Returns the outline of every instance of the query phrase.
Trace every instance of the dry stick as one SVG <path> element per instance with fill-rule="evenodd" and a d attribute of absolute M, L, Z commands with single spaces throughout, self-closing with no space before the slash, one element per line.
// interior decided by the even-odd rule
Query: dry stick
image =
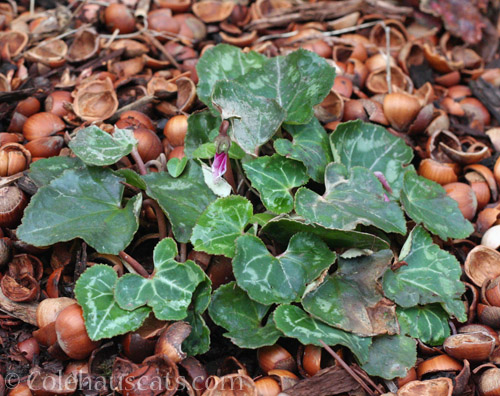
<path fill-rule="evenodd" d="M 0 311 L 5 313 L 22 321 L 37 326 L 36 315 L 36 311 L 39 303 L 30 302 L 32 303 L 19 303 L 12 301 L 6 297 L 0 288 Z"/>
<path fill-rule="evenodd" d="M 385 25 L 386 24 L 382 22 L 382 23 L 384 27 L 386 38 L 386 57 L 387 55 L 386 62 L 386 77 L 388 88 L 388 93 L 390 94 L 392 93 L 391 70 L 390 61 L 391 57 L 390 52 L 390 27 Z"/>
<path fill-rule="evenodd" d="M 30 5 L 29 9 L 30 15 L 33 15 L 35 10 L 35 0 L 30 0 Z"/>
<path fill-rule="evenodd" d="M 148 32 L 144 32 L 144 36 L 145 36 L 150 40 L 154 47 L 160 51 L 176 68 L 176 69 L 180 69 L 180 65 L 175 59 L 164 47 L 153 35 Z"/>
<path fill-rule="evenodd" d="M 166 223 L 165 216 L 163 212 L 156 201 L 150 198 L 143 200 L 143 205 L 146 206 L 150 207 L 154 212 L 156 217 L 158 226 L 159 238 L 161 240 L 167 237 L 167 228 Z"/>
<path fill-rule="evenodd" d="M 148 278 L 150 275 L 139 262 L 138 262 L 132 257 L 123 251 L 119 251 L 119 256 L 124 260 L 140 275 L 146 278 Z"/>
<path fill-rule="evenodd" d="M 180 262 L 185 262 L 187 258 L 187 244 L 185 243 L 181 243 L 180 246 Z"/>
<path fill-rule="evenodd" d="M 122 107 L 115 112 L 113 116 L 109 118 L 109 122 L 114 122 L 118 120 L 121 114 L 125 112 L 130 110 L 134 110 L 146 105 L 156 100 L 156 97 L 153 95 L 146 95 L 127 105 Z"/>
<path fill-rule="evenodd" d="M 341 357 L 337 354 L 325 343 L 320 339 L 319 341 L 324 347 L 327 351 L 336 361 L 341 366 L 354 378 L 367 393 L 371 396 L 376 396 L 376 395 L 366 384 L 349 366 L 345 363 Z"/>
<path fill-rule="evenodd" d="M 361 369 L 360 367 L 355 365 L 353 368 L 354 371 L 364 380 L 376 390 L 380 392 L 381 393 L 383 393 L 383 389 L 382 385 L 378 385 L 374 383 L 374 381 L 370 378 L 368 374 Z M 379 389 L 382 388 L 382 391 Z"/>

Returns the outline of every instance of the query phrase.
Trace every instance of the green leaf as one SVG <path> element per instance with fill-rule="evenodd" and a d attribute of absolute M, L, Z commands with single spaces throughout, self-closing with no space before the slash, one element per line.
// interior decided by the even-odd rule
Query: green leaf
<path fill-rule="evenodd" d="M 306 289 L 307 285 L 319 277 L 322 272 L 330 267 L 335 260 L 336 254 L 330 251 L 326 244 L 318 237 L 312 234 L 300 233 L 292 237 L 286 251 L 276 257 L 272 256 L 267 249 L 265 244 L 257 237 L 250 235 L 243 235 L 236 240 L 236 253 L 233 260 L 233 271 L 239 286 L 246 291 L 252 299 L 262 304 L 283 303 L 299 301 Z"/>
<path fill-rule="evenodd" d="M 395 196 L 398 197 L 403 183 L 403 178 L 404 172 L 409 169 L 404 167 L 410 164 L 413 157 L 413 152 L 411 148 L 405 144 L 404 140 L 389 133 L 384 127 L 356 120 L 340 124 L 330 136 L 330 142 L 332 146 L 332 150 L 338 154 L 340 162 L 349 169 L 355 166 L 362 166 L 373 171 L 382 172 L 392 189 Z"/>
<path fill-rule="evenodd" d="M 233 138 L 245 152 L 253 154 L 257 148 L 269 141 L 276 132 L 285 118 L 285 112 L 278 104 L 275 100 L 265 98 L 254 94 L 244 85 L 228 81 L 220 81 L 215 85 L 212 97 L 213 104 L 221 113 L 222 119 L 230 119 L 232 127 L 231 129 Z"/>
<path fill-rule="evenodd" d="M 303 49 L 299 49 L 285 56 L 278 56 L 271 58 L 260 68 L 254 69 L 243 75 L 236 80 L 249 88 L 254 94 L 276 100 L 278 104 L 286 110 L 287 115 L 285 122 L 293 124 L 307 124 L 313 116 L 313 106 L 321 103 L 332 87 L 335 75 L 335 69 L 328 64 L 323 58 L 312 52 Z"/>
<path fill-rule="evenodd" d="M 267 219 L 266 224 L 259 224 L 263 227 L 261 232 L 277 241 L 282 245 L 287 244 L 291 237 L 298 232 L 305 232 L 314 234 L 320 237 L 331 248 L 349 248 L 368 249 L 374 251 L 390 248 L 388 242 L 372 234 L 356 231 L 349 231 L 334 229 L 329 229 L 319 226 L 311 224 L 306 224 L 305 220 L 298 216 L 280 216 L 273 219 Z"/>
<path fill-rule="evenodd" d="M 220 44 L 216 46 L 208 49 L 199 60 L 196 66 L 199 82 L 197 88 L 197 95 L 200 100 L 213 110 L 211 99 L 213 88 L 218 80 L 233 80 L 255 68 L 260 68 L 267 61 L 266 57 L 258 53 L 251 51 L 247 53 L 242 52 L 240 48 L 225 44 Z"/>
<path fill-rule="evenodd" d="M 144 305 L 151 306 L 157 319 L 162 320 L 180 320 L 185 318 L 194 292 L 199 284 L 205 280 L 205 274 L 201 268 L 191 260 L 181 263 L 174 260 L 177 253 L 177 246 L 174 240 L 170 238 L 165 238 L 158 243 L 153 251 L 154 269 L 153 277 L 145 278 L 136 274 L 127 274 L 118 279 L 115 289 L 115 300 L 122 309 L 133 310 Z"/>
<path fill-rule="evenodd" d="M 128 155 L 137 144 L 137 140 L 135 139 L 132 131 L 128 129 L 115 129 L 113 135 L 106 132 L 94 125 L 88 127 L 79 131 L 73 139 L 69 142 L 69 146 L 74 153 L 83 161 L 87 164 L 99 166 L 111 165 L 115 163 L 124 156 Z"/>
<path fill-rule="evenodd" d="M 361 368 L 366 371 L 369 375 L 381 377 L 385 379 L 393 379 L 397 377 L 402 377 L 406 376 L 408 370 L 415 365 L 417 356 L 416 343 L 412 338 L 400 335 L 384 336 L 374 338 L 372 344 L 369 349 L 369 358 L 367 363 L 361 365 Z"/>
<path fill-rule="evenodd" d="M 123 179 L 114 175 L 112 170 L 94 167 L 72 170 L 67 170 L 58 178 L 39 189 L 24 212 L 23 221 L 17 230 L 17 236 L 27 243 L 37 246 L 46 246 L 80 237 L 89 245 L 101 253 L 117 254 L 128 246 L 138 228 L 138 216 L 141 208 L 142 200 L 140 194 L 130 199 L 123 209 L 121 205 L 124 186 L 120 183 Z"/>
<path fill-rule="evenodd" d="M 171 158 L 167 163 L 167 168 L 168 172 L 172 177 L 176 178 L 180 176 L 184 170 L 187 164 L 188 158 L 186 157 L 181 158 L 183 159 L 175 158 Z"/>
<path fill-rule="evenodd" d="M 198 157 L 193 153 L 202 145 L 211 142 L 219 132 L 217 130 L 221 122 L 220 117 L 212 115 L 209 110 L 203 110 L 205 111 L 196 112 L 190 115 L 188 119 L 188 129 L 185 137 L 184 154 L 190 159 Z"/>
<path fill-rule="evenodd" d="M 293 141 L 285 139 L 277 139 L 274 143 L 274 147 L 277 153 L 288 158 L 303 162 L 307 169 L 308 175 L 317 182 L 323 182 L 325 168 L 333 159 L 328 140 L 328 136 L 325 130 L 321 125 L 317 118 L 313 117 L 309 123 L 304 125 L 285 125 L 284 127 L 291 136 Z"/>
<path fill-rule="evenodd" d="M 57 156 L 55 157 L 41 159 L 35 162 L 30 165 L 30 171 L 28 175 L 31 180 L 39 187 L 49 184 L 53 180 L 61 176 L 64 171 L 68 169 L 81 168 L 85 166 L 79 158 L 73 157 L 67 157 Z"/>
<path fill-rule="evenodd" d="M 263 227 L 270 221 L 275 218 L 276 218 L 276 214 L 270 213 L 264 212 L 266 213 L 260 213 L 254 214 L 250 220 L 250 223 L 254 224 L 255 223 L 262 227 Z"/>
<path fill-rule="evenodd" d="M 333 274 L 327 277 L 324 282 L 305 296 L 302 302 L 304 309 L 312 315 L 330 325 L 363 336 L 372 336 L 382 334 L 395 334 L 399 332 L 396 314 L 396 307 L 392 302 L 384 298 L 380 290 L 379 280 L 390 266 L 393 256 L 391 250 L 383 250 L 372 255 L 346 259 L 338 258 L 338 270 Z"/>
<path fill-rule="evenodd" d="M 413 229 L 404 245 L 399 259 L 407 263 L 394 271 L 387 271 L 383 280 L 383 289 L 386 296 L 402 307 L 411 307 L 433 303 L 441 303 L 443 307 L 450 315 L 454 315 L 461 322 L 465 321 L 467 317 L 461 297 L 466 290 L 460 279 L 462 272 L 460 265 L 455 257 L 434 244 L 430 235 L 422 226 L 418 226 Z"/>
<path fill-rule="evenodd" d="M 188 355 L 193 356 L 205 353 L 209 350 L 210 344 L 210 331 L 202 316 L 203 312 L 207 309 L 211 298 L 211 281 L 205 274 L 205 280 L 199 284 L 193 295 L 192 301 L 192 306 L 189 310 L 185 320 L 191 325 L 191 332 L 183 343 L 183 349 Z"/>
<path fill-rule="evenodd" d="M 198 314 L 191 310 L 188 310 L 187 316 L 184 320 L 188 322 L 191 326 L 191 332 L 182 345 L 184 351 L 190 356 L 194 356 L 208 352 L 210 348 L 210 330 L 203 319 L 202 315 Z"/>
<path fill-rule="evenodd" d="M 262 324 L 263 318 L 267 316 L 270 306 L 261 304 L 251 300 L 245 292 L 237 286 L 234 281 L 219 287 L 212 296 L 212 300 L 208 309 L 210 316 L 215 323 L 229 331 L 223 335 L 231 340 L 233 343 L 242 348 L 256 348 L 267 345 L 274 345 L 278 339 L 283 334 L 276 328 L 272 319 L 269 319 L 265 325 Z"/>
<path fill-rule="evenodd" d="M 208 206 L 212 202 L 216 199 L 215 195 L 205 183 L 200 165 L 190 160 L 181 176 L 174 178 L 166 172 L 151 173 L 142 177 L 147 185 L 147 193 L 151 198 L 156 199 L 172 225 L 173 232 L 176 240 L 182 243 L 188 242 L 197 219 Z"/>
<path fill-rule="evenodd" d="M 401 192 L 401 202 L 406 212 L 415 222 L 423 224 L 428 230 L 437 235 L 444 240 L 448 238 L 467 238 L 474 230 L 472 224 L 464 218 L 458 207 L 457 202 L 447 196 L 445 191 L 439 184 L 418 175 L 414 172 L 410 171 L 404 174 L 403 189 Z"/>
<path fill-rule="evenodd" d="M 283 332 L 288 337 L 297 338 L 302 344 L 306 345 L 311 344 L 321 346 L 320 340 L 331 346 L 338 345 L 342 345 L 350 349 L 361 363 L 368 361 L 368 349 L 371 343 L 371 337 L 360 337 L 350 333 L 329 326 L 311 317 L 299 307 L 290 305 L 281 305 L 276 308 L 273 318 L 277 328 Z"/>
<path fill-rule="evenodd" d="M 89 336 L 92 340 L 99 340 L 105 338 L 109 338 L 138 329 L 151 312 L 150 308 L 146 307 L 142 307 L 132 311 L 127 311 L 120 308 L 114 299 L 113 289 L 118 279 L 116 272 L 109 266 L 98 264 L 89 268 L 81 275 L 76 283 L 74 291 L 78 302 L 82 308 L 87 332 Z"/>
<path fill-rule="evenodd" d="M 287 213 L 293 210 L 293 197 L 291 193 L 292 188 L 298 187 L 306 183 L 309 178 L 306 173 L 306 169 L 302 163 L 279 156 L 276 154 L 272 156 L 263 156 L 243 164 L 244 170 L 252 185 L 260 193 L 262 201 L 266 208 L 271 211 L 278 214 L 283 213 Z"/>
<path fill-rule="evenodd" d="M 248 223 L 253 213 L 253 206 L 246 198 L 239 196 L 230 196 L 225 198 L 221 198 L 210 204 L 197 220 L 197 223 L 193 229 L 191 240 L 195 250 L 202 251 L 210 254 L 223 255 L 232 258 L 235 252 L 235 240 L 242 235 L 245 227 Z"/>
<path fill-rule="evenodd" d="M 450 328 L 448 324 L 448 315 L 440 305 L 434 304 L 407 308 L 398 307 L 397 310 L 398 321 L 401 329 L 401 333 L 419 339 L 424 343 L 433 346 L 440 346 L 450 334 Z"/>
<path fill-rule="evenodd" d="M 384 197 L 385 191 L 381 183 L 370 170 L 360 167 L 354 167 L 348 170 L 341 164 L 332 163 L 327 166 L 325 173 L 325 182 L 326 190 L 323 197 L 306 188 L 300 188 L 295 195 L 295 207 L 297 214 L 305 218 L 305 220 L 327 228 L 349 230 L 354 230 L 358 224 L 373 225 L 387 232 L 396 232 L 404 235 L 406 231 L 406 222 L 402 211 L 396 202 L 386 202 Z"/>
<path fill-rule="evenodd" d="M 215 145 L 215 143 L 211 142 L 201 144 L 197 149 L 192 152 L 191 158 L 202 159 L 210 159 L 214 157 L 216 152 Z"/>
<path fill-rule="evenodd" d="M 123 168 L 112 172 L 117 176 L 125 178 L 126 183 L 143 190 L 146 190 L 147 187 L 146 184 L 140 175 L 136 172 L 131 169 Z"/>

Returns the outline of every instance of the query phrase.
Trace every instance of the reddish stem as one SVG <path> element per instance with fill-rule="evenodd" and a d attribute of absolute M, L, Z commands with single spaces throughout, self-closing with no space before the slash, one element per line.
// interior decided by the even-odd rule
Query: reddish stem
<path fill-rule="evenodd" d="M 130 264 L 135 271 L 140 275 L 146 278 L 148 278 L 150 275 L 144 268 L 140 263 L 123 251 L 119 251 L 119 256 L 129 264 Z"/>
<path fill-rule="evenodd" d="M 131 153 L 131 155 L 135 162 L 141 175 L 145 175 L 147 174 L 147 170 L 145 165 L 139 153 L 138 152 L 136 147 L 134 147 Z"/>
<path fill-rule="evenodd" d="M 144 199 L 143 204 L 144 206 L 149 207 L 154 211 L 157 221 L 158 226 L 159 238 L 161 240 L 167 237 L 167 229 L 165 217 L 163 212 L 158 204 L 155 200 L 149 198 L 145 200 Z"/>
<path fill-rule="evenodd" d="M 234 193 L 236 193 L 237 189 L 235 181 L 234 176 L 232 169 L 230 158 L 227 158 L 226 172 L 224 175 L 224 177 L 229 184 L 230 184 L 232 188 Z"/>

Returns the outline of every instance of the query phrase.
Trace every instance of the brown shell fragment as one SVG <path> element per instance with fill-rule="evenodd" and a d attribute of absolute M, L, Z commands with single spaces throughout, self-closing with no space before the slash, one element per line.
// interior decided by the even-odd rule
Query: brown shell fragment
<path fill-rule="evenodd" d="M 108 77 L 104 80 L 95 80 L 78 87 L 72 94 L 74 98 L 73 108 L 76 115 L 86 121 L 102 121 L 112 116 L 118 108 L 118 101 L 112 81 Z"/>

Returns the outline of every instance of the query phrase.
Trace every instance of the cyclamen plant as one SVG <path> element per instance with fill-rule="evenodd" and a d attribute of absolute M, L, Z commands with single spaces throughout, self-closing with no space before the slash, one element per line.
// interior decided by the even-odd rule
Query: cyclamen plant
<path fill-rule="evenodd" d="M 125 191 L 124 181 L 157 202 L 167 217 L 174 237 L 162 239 L 154 249 L 154 273 L 147 278 L 131 273 L 119 278 L 111 267 L 97 264 L 83 272 L 75 287 L 76 298 L 83 309 L 88 335 L 94 340 L 113 337 L 137 329 L 151 312 L 160 320 L 185 320 L 192 325 L 192 333 L 182 346 L 192 356 L 209 350 L 210 336 L 205 320 L 207 311 L 214 323 L 227 330 L 225 336 L 243 349 L 275 344 L 280 337 L 294 337 L 304 344 L 347 346 L 367 373 L 389 379 L 401 376 L 416 362 L 416 339 L 431 345 L 439 345 L 450 333 L 448 318 L 466 321 L 460 265 L 456 259 L 433 242 L 432 234 L 442 239 L 466 237 L 474 230 L 440 185 L 418 176 L 411 164 L 413 150 L 382 127 L 357 120 L 340 124 L 333 133 L 328 134 L 315 116 L 315 108 L 328 94 L 334 82 L 335 70 L 323 59 L 305 49 L 272 58 L 223 44 L 207 50 L 198 63 L 198 97 L 208 108 L 190 115 L 185 143 L 186 160 L 177 162 L 168 171 L 140 175 L 129 169 L 117 169 L 117 160 L 131 153 L 137 143 L 130 131 L 116 129 L 112 136 L 94 126 L 81 130 L 69 144 L 77 158 L 60 157 L 37 161 L 30 167 L 30 176 L 40 189 L 32 198 L 16 235 L 25 242 L 41 247 L 79 237 L 98 252 L 117 255 L 131 243 L 138 229 L 143 195 Z M 194 250 L 231 258 L 235 280 L 212 291 L 210 279 L 194 261 L 176 261 L 178 244 L 189 244 Z M 234 190 L 221 175 L 231 172 L 231 161 L 239 180 Z M 401 248 L 398 242 L 403 236 L 406 240 Z M 213 159 L 211 170 L 205 162 Z"/>

